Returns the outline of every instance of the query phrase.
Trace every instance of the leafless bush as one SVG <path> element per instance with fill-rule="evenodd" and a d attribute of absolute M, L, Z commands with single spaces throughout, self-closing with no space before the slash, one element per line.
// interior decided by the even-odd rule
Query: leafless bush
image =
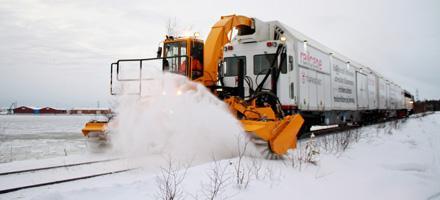
<path fill-rule="evenodd" d="M 280 181 L 282 174 L 281 170 L 279 168 L 275 168 L 271 165 L 266 165 L 264 169 L 264 179 L 267 179 L 271 185 L 271 187 L 275 184 Z"/>
<path fill-rule="evenodd" d="M 175 166 L 172 159 L 168 159 L 167 166 L 165 167 L 161 167 L 161 172 L 159 176 L 157 177 L 156 181 L 158 185 L 159 189 L 159 190 L 156 196 L 157 199 L 168 200 L 177 200 L 182 199 L 184 198 L 184 194 L 182 189 L 181 186 L 182 183 L 185 178 L 189 165 L 182 171 L 179 169 L 179 165 Z"/>
<path fill-rule="evenodd" d="M 316 165 L 317 163 L 317 155 L 319 155 L 319 149 L 317 146 L 314 134 L 312 134 L 310 138 L 306 143 L 304 149 L 304 151 L 300 151 L 303 153 L 301 154 L 300 155 L 300 161 L 307 162 L 305 163 L 310 163 Z"/>
<path fill-rule="evenodd" d="M 340 134 L 338 138 L 339 138 L 338 143 L 340 147 L 341 150 L 344 151 L 346 150 L 351 142 L 351 131 L 349 130 L 350 131 L 346 131 Z"/>
<path fill-rule="evenodd" d="M 288 166 L 294 168 L 296 167 L 297 161 L 297 156 L 296 158 L 295 153 L 291 152 L 289 152 L 286 157 L 288 159 L 284 160 L 283 159 L 283 163 Z"/>
<path fill-rule="evenodd" d="M 252 171 L 252 175 L 256 178 L 254 179 L 260 180 L 261 177 L 262 179 L 261 174 L 262 167 L 263 165 L 262 160 L 256 157 L 252 157 L 251 159 L 251 163 L 250 167 Z"/>
<path fill-rule="evenodd" d="M 325 150 L 323 151 L 328 151 L 330 149 L 330 145 L 329 138 L 328 136 L 324 136 L 322 137 L 321 137 L 319 141 L 319 145 Z"/>
<path fill-rule="evenodd" d="M 249 167 L 243 164 L 243 159 L 246 152 L 249 141 L 248 139 L 242 136 L 238 136 L 237 141 L 238 159 L 234 167 L 236 183 L 239 188 L 242 189 L 248 188 L 247 187 L 250 181 L 251 177 L 252 170 L 249 169 Z"/>
<path fill-rule="evenodd" d="M 335 134 L 328 135 L 320 137 L 318 141 L 317 143 L 316 141 L 316 149 L 321 149 L 325 151 L 323 152 L 334 153 L 340 153 L 345 151 L 354 143 L 359 142 L 362 136 L 362 132 L 361 132 L 357 129 L 353 130 L 350 130 Z"/>
<path fill-rule="evenodd" d="M 221 193 L 222 193 L 229 183 L 231 176 L 228 175 L 227 170 L 229 166 L 230 165 L 224 165 L 222 166 L 220 162 L 216 161 L 214 157 L 213 161 L 214 159 L 213 165 L 208 173 L 209 183 L 203 185 L 203 194 L 205 198 L 206 199 L 213 200 L 217 198 L 217 197 L 221 197 Z"/>
<path fill-rule="evenodd" d="M 393 133 L 393 126 L 392 128 L 391 124 L 387 124 L 386 129 L 386 131 L 385 131 L 387 134 L 392 135 Z"/>
<path fill-rule="evenodd" d="M 300 170 L 302 170 L 304 164 L 310 164 L 317 165 L 318 159 L 320 152 L 320 148 L 321 146 L 325 146 L 325 148 L 330 148 L 329 143 L 327 139 L 324 140 L 324 142 L 316 140 L 315 136 L 312 134 L 310 139 L 306 141 L 302 141 L 297 143 L 297 147 L 294 151 L 290 151 L 285 158 L 284 164 L 288 166 L 293 168 L 297 168 Z M 323 137 L 319 139 L 323 139 L 325 137 Z"/>
<path fill-rule="evenodd" d="M 356 143 L 360 141 L 361 137 L 361 131 L 360 133 L 359 129 L 356 129 L 352 131 L 353 136 L 354 140 L 355 143 L 356 141 Z"/>

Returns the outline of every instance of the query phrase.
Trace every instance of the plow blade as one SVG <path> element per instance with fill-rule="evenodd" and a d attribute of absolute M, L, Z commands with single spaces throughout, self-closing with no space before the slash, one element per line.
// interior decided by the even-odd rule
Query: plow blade
<path fill-rule="evenodd" d="M 280 123 L 278 127 L 274 130 L 274 135 L 275 136 L 270 139 L 270 146 L 273 152 L 280 155 L 286 153 L 288 149 L 292 148 L 292 149 L 296 148 L 297 136 L 303 124 L 304 120 L 301 116 L 302 115 L 297 114 L 297 115 L 285 117 Z"/>
<path fill-rule="evenodd" d="M 85 127 L 82 130 L 83 135 L 87 137 L 92 133 L 97 134 L 104 134 L 107 128 L 108 121 L 91 121 L 87 123 L 86 123 Z"/>
<path fill-rule="evenodd" d="M 286 153 L 288 149 L 292 149 L 296 148 L 297 136 L 305 120 L 299 114 L 295 114 L 297 115 L 287 116 L 279 121 L 266 121 L 244 120 L 240 120 L 246 132 L 250 132 L 254 134 L 260 138 L 268 142 L 270 150 L 275 154 L 282 155 Z"/>

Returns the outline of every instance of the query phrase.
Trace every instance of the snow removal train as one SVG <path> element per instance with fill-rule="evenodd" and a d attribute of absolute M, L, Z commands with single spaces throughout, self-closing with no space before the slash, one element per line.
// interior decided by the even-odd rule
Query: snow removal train
<path fill-rule="evenodd" d="M 295 30 L 277 21 L 264 22 L 256 18 L 236 15 L 222 17 L 212 28 L 205 42 L 194 36 L 187 37 L 167 36 L 158 50 L 156 58 L 119 60 L 111 65 L 111 86 L 114 82 L 133 81 L 143 82 L 142 74 L 135 79 L 123 79 L 118 76 L 124 62 L 135 63 L 140 73 L 148 66 L 148 62 L 160 61 L 163 71 L 179 74 L 204 85 L 215 95 L 226 103 L 256 144 L 265 146 L 268 153 L 275 157 L 285 154 L 288 149 L 295 148 L 297 139 L 300 135 L 309 131 L 312 125 L 357 124 L 382 120 L 387 118 L 408 116 L 413 111 L 413 96 L 398 85 L 380 75 L 368 67 L 360 64 L 330 49 Z M 92 121 L 87 123 L 83 130 L 84 136 L 105 138 L 107 122 Z"/>

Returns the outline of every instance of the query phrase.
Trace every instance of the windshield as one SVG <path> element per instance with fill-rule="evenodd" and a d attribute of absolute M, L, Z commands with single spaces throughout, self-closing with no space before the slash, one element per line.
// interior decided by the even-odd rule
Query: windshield
<path fill-rule="evenodd" d="M 275 61 L 274 65 L 275 67 L 278 66 L 278 62 L 276 54 L 264 54 L 260 55 L 255 55 L 254 58 L 254 75 L 263 74 L 265 74 L 270 69 L 273 62 Z"/>
<path fill-rule="evenodd" d="M 173 43 L 168 43 L 164 44 L 165 54 L 165 56 L 163 62 L 163 69 L 164 71 L 168 71 L 172 73 L 176 73 L 184 75 L 188 74 L 187 73 L 187 64 L 186 59 L 187 61 L 186 52 L 186 42 L 171 42 Z"/>
<path fill-rule="evenodd" d="M 244 65 L 244 66 L 246 66 L 246 58 L 245 56 L 241 56 L 239 57 L 228 57 L 224 58 L 224 65 L 225 69 L 224 74 L 225 77 L 230 76 L 238 76 L 238 64 L 239 60 L 242 60 Z M 244 68 L 244 74 L 246 74 L 246 67 L 245 67 Z"/>

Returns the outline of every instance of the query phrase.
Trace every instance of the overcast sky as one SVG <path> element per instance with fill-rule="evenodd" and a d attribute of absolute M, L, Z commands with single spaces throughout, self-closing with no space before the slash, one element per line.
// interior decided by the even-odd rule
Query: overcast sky
<path fill-rule="evenodd" d="M 440 98 L 440 7 L 440 1 L 436 0 L 311 0 L 259 1 L 253 0 L 207 1 L 195 1 L 141 0 L 135 1 L 91 0 L 0 0 L 0 107 L 6 107 L 14 101 L 21 105 L 66 107 L 95 106 L 99 100 L 103 106 L 109 101 L 109 64 L 121 58 L 155 57 L 155 52 L 166 31 L 166 24 L 169 19 L 176 19 L 180 31 L 197 31 L 201 33 L 202 38 L 206 38 L 211 26 L 222 16 L 234 13 L 259 18 L 263 20 L 279 20 L 340 53 L 377 71 L 413 93 L 417 88 L 422 99 Z"/>

